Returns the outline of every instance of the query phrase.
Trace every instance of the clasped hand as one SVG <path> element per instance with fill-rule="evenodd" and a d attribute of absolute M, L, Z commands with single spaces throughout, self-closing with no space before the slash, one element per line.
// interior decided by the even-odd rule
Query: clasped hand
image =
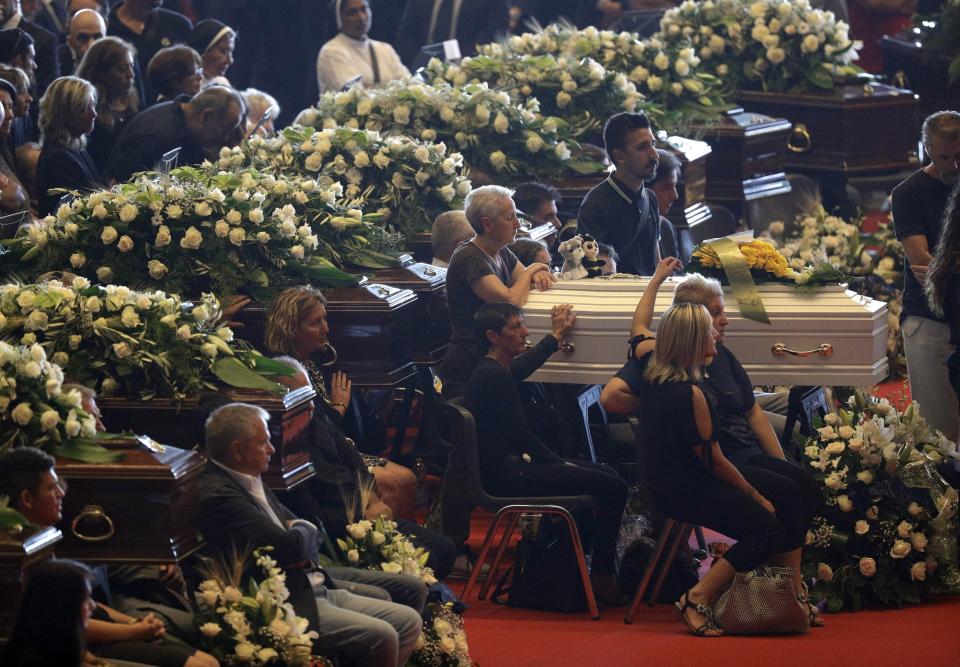
<path fill-rule="evenodd" d="M 575 323 L 576 319 L 576 315 L 573 311 L 574 306 L 571 304 L 562 304 L 553 306 L 551 313 L 552 334 L 559 341 L 563 339 L 567 333 L 571 330 Z"/>

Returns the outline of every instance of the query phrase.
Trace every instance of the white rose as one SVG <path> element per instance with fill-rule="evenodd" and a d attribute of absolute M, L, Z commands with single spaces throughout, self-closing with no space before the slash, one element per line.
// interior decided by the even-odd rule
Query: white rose
<path fill-rule="evenodd" d="M 399 563 L 391 562 L 386 562 L 381 564 L 381 569 L 385 572 L 392 574 L 402 574 L 402 567 Z"/>
<path fill-rule="evenodd" d="M 901 521 L 898 525 L 896 530 L 899 537 L 904 538 L 908 538 L 911 534 L 914 525 L 909 522 L 905 521 Z"/>
<path fill-rule="evenodd" d="M 209 357 L 214 358 L 218 355 L 218 349 L 216 345 L 212 343 L 203 343 L 200 349 L 202 354 Z"/>
<path fill-rule="evenodd" d="M 121 321 L 124 326 L 130 328 L 138 327 L 141 323 L 141 319 L 133 306 L 128 306 L 123 309 L 121 316 Z"/>
<path fill-rule="evenodd" d="M 275 649 L 269 648 L 264 648 L 257 651 L 257 658 L 262 664 L 266 664 L 280 656 Z"/>
<path fill-rule="evenodd" d="M 51 359 L 53 363 L 61 367 L 66 366 L 69 361 L 69 355 L 62 351 L 58 351 L 53 354 Z M 60 387 L 60 382 L 53 378 L 47 381 L 47 389 L 49 394 L 51 391 L 51 386 L 55 386 L 58 391 Z"/>
<path fill-rule="evenodd" d="M 923 552 L 928 544 L 928 539 L 923 532 L 913 533 L 910 537 L 910 541 L 912 546 L 915 550 L 919 552 Z"/>
<path fill-rule="evenodd" d="M 211 623 L 206 623 L 200 626 L 200 630 L 203 635 L 207 637 L 213 637 L 221 632 L 221 627 L 216 623 L 209 622 Z M 214 592 L 214 604 L 216 600 L 216 595 Z"/>
<path fill-rule="evenodd" d="M 860 438 L 851 438 L 847 444 L 849 449 L 854 452 L 858 452 L 862 449 L 863 445 L 863 440 Z"/>
<path fill-rule="evenodd" d="M 367 524 L 369 522 L 362 521 L 347 526 L 347 531 L 350 535 L 350 536 L 356 540 L 360 540 L 364 539 L 369 529 Z"/>
<path fill-rule="evenodd" d="M 870 530 L 870 526 L 868 522 L 864 520 L 858 520 L 855 524 L 854 529 L 857 534 L 862 535 L 866 534 Z"/>
<path fill-rule="evenodd" d="M 237 644 L 234 649 L 234 654 L 239 661 L 244 662 L 250 662 L 254 657 L 256 650 L 255 646 L 248 642 L 244 641 Z"/>
<path fill-rule="evenodd" d="M 825 448 L 826 452 L 831 455 L 837 455 L 842 454 L 846 447 L 846 445 L 841 441 L 835 441 L 828 444 Z"/>
<path fill-rule="evenodd" d="M 229 235 L 229 239 L 231 243 L 237 246 L 241 246 L 245 238 L 245 231 L 241 228 L 235 228 L 230 231 Z"/>
<path fill-rule="evenodd" d="M 532 132 L 527 138 L 525 145 L 528 151 L 532 153 L 538 152 L 544 147 L 544 142 L 540 136 Z"/>
<path fill-rule="evenodd" d="M 49 320 L 48 316 L 45 312 L 38 310 L 33 310 L 27 318 L 25 323 L 25 327 L 30 330 L 37 331 L 46 329 Z"/>
<path fill-rule="evenodd" d="M 210 204 L 205 201 L 200 201 L 195 204 L 194 209 L 195 214 L 201 217 L 206 217 L 212 214 L 212 208 Z"/>
<path fill-rule="evenodd" d="M 854 428 L 848 425 L 844 425 L 839 427 L 838 432 L 839 436 L 843 439 L 848 440 L 854 436 L 856 432 Z"/>
<path fill-rule="evenodd" d="M 895 559 L 901 559 L 906 557 L 912 549 L 910 543 L 906 541 L 897 539 L 894 543 L 889 552 L 891 557 Z"/>
<path fill-rule="evenodd" d="M 871 484 L 874 480 L 874 476 L 872 472 L 868 470 L 864 470 L 857 473 L 857 479 L 863 483 L 867 485 Z"/>
<path fill-rule="evenodd" d="M 570 94 L 563 91 L 559 91 L 556 96 L 556 103 L 559 108 L 564 109 L 571 104 L 572 98 Z"/>
<path fill-rule="evenodd" d="M 210 314 L 208 310 L 205 305 L 200 305 L 193 308 L 191 315 L 195 321 L 200 322 L 205 322 L 210 318 Z"/>
<path fill-rule="evenodd" d="M 119 234 L 116 229 L 112 226 L 107 225 L 103 228 L 101 232 L 100 237 L 102 243 L 106 245 L 111 244 L 119 238 Z"/>
<path fill-rule="evenodd" d="M 497 150 L 489 154 L 489 159 L 493 167 L 497 170 L 501 170 L 505 167 L 506 163 L 506 156 L 501 150 Z"/>
<path fill-rule="evenodd" d="M 93 216 L 99 219 L 105 219 L 109 214 L 109 212 L 104 205 L 98 204 L 94 206 L 92 212 Z"/>
<path fill-rule="evenodd" d="M 350 549 L 347 553 L 347 558 L 350 563 L 354 564 L 358 563 L 360 558 L 359 553 L 356 549 Z"/>
<path fill-rule="evenodd" d="M 926 567 L 925 563 L 921 561 L 913 564 L 911 568 L 911 579 L 914 581 L 924 581 L 926 578 Z"/>
<path fill-rule="evenodd" d="M 188 340 L 192 335 L 192 331 L 189 325 L 185 324 L 179 327 L 176 332 L 177 337 L 182 340 Z"/>
<path fill-rule="evenodd" d="M 430 153 L 428 148 L 424 146 L 420 146 L 415 150 L 414 155 L 417 160 L 422 163 L 426 163 L 430 161 Z"/>
<path fill-rule="evenodd" d="M 86 258 L 84 253 L 79 251 L 71 254 L 69 260 L 72 267 L 76 268 L 80 268 L 86 264 Z"/>
<path fill-rule="evenodd" d="M 183 209 L 179 205 L 175 204 L 171 204 L 166 207 L 166 213 L 168 218 L 177 219 L 181 217 L 183 213 Z"/>
<path fill-rule="evenodd" d="M 475 112 L 475 117 L 483 126 L 489 121 L 491 113 L 489 109 L 486 105 L 481 104 L 476 107 Z"/>
<path fill-rule="evenodd" d="M 232 225 L 239 225 L 242 221 L 242 214 L 238 211 L 232 208 L 225 217 L 227 222 Z"/>
<path fill-rule="evenodd" d="M 169 227 L 162 225 L 158 227 L 156 236 L 154 242 L 154 246 L 158 248 L 169 245 L 172 239 L 171 233 Z"/>
<path fill-rule="evenodd" d="M 563 160 L 568 160 L 571 156 L 571 152 L 568 147 L 566 143 L 561 141 L 557 145 L 554 150 L 555 155 L 558 159 Z"/>
<path fill-rule="evenodd" d="M 266 232 L 262 231 L 257 233 L 256 238 L 259 243 L 264 244 L 269 243 L 271 236 Z"/>
<path fill-rule="evenodd" d="M 184 236 L 180 241 L 180 246 L 185 249 L 196 250 L 200 247 L 203 237 L 202 233 L 194 226 L 190 226 L 186 231 Z"/>
<path fill-rule="evenodd" d="M 668 57 L 665 53 L 661 51 L 655 57 L 653 61 L 654 66 L 660 70 L 668 70 L 670 62 Z"/>
<path fill-rule="evenodd" d="M 907 511 L 909 515 L 915 517 L 922 513 L 922 508 L 917 502 L 913 501 L 908 505 Z"/>
<path fill-rule="evenodd" d="M 131 237 L 127 235 L 122 235 L 119 239 L 117 246 L 121 252 L 127 252 L 133 249 L 134 243 Z"/>
<path fill-rule="evenodd" d="M 264 215 L 262 209 L 258 207 L 254 209 L 249 212 L 248 216 L 251 222 L 255 224 L 261 224 L 264 220 Z"/>
<path fill-rule="evenodd" d="M 112 347 L 114 353 L 118 358 L 122 359 L 128 357 L 132 354 L 132 350 L 126 342 L 122 342 L 118 343 L 114 343 Z"/>
<path fill-rule="evenodd" d="M 801 50 L 805 53 L 813 53 L 817 51 L 820 45 L 819 38 L 813 34 L 807 34 L 804 38 L 801 44 Z"/>
<path fill-rule="evenodd" d="M 411 110 L 407 105 L 398 105 L 393 110 L 393 117 L 396 122 L 404 125 L 409 122 Z"/>
<path fill-rule="evenodd" d="M 498 112 L 495 118 L 493 125 L 495 131 L 501 134 L 506 134 L 509 130 L 509 121 L 506 115 L 501 112 Z"/>
<path fill-rule="evenodd" d="M 120 208 L 119 213 L 120 220 L 125 223 L 129 223 L 135 219 L 139 213 L 139 210 L 135 204 L 127 203 Z"/>
<path fill-rule="evenodd" d="M 303 245 L 298 244 L 291 247 L 290 250 L 291 256 L 296 259 L 300 260 L 304 259 L 305 249 Z"/>
<path fill-rule="evenodd" d="M 867 577 L 873 577 L 876 573 L 876 561 L 872 558 L 862 558 L 859 562 L 859 569 L 862 574 Z"/>
<path fill-rule="evenodd" d="M 154 280 L 159 280 L 167 274 L 167 266 L 162 262 L 152 258 L 147 264 L 147 271 Z"/>
<path fill-rule="evenodd" d="M 372 542 L 376 547 L 384 543 L 385 539 L 385 535 L 379 531 L 375 530 L 371 534 L 371 538 Z"/>
<path fill-rule="evenodd" d="M 227 236 L 230 230 L 228 223 L 222 219 L 216 222 L 214 226 L 214 230 L 216 237 L 223 238 Z"/>
<path fill-rule="evenodd" d="M 19 403 L 11 413 L 11 416 L 16 423 L 22 426 L 25 426 L 29 424 L 33 417 L 33 412 L 29 404 L 25 403 Z"/>
<path fill-rule="evenodd" d="M 827 563 L 819 562 L 817 568 L 817 579 L 828 582 L 833 579 L 833 572 L 831 567 Z"/>
<path fill-rule="evenodd" d="M 853 510 L 854 504 L 846 494 L 838 496 L 837 500 L 837 504 L 840 509 L 845 512 L 849 512 Z"/>

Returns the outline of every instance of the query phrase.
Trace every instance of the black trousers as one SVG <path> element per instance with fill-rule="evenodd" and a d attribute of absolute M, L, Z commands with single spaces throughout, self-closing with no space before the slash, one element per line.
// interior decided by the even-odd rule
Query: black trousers
<path fill-rule="evenodd" d="M 786 478 L 781 484 L 789 487 L 790 482 L 796 485 L 803 508 L 803 519 L 799 528 L 800 534 L 794 538 L 802 544 L 807 531 L 818 508 L 819 496 L 819 491 L 815 481 L 807 469 L 794 462 L 770 456 L 766 454 L 758 454 L 747 459 L 746 466 L 763 469 Z"/>
<path fill-rule="evenodd" d="M 746 480 L 774 506 L 776 511 L 773 515 L 742 491 L 712 476 L 706 477 L 694 488 L 685 494 L 653 495 L 658 508 L 669 517 L 688 523 L 696 523 L 738 540 L 724 556 L 738 572 L 748 571 L 766 562 L 772 555 L 791 551 L 802 546 L 805 533 L 804 508 L 801 491 L 796 483 L 788 477 L 759 467 L 745 465 L 738 468 Z"/>
<path fill-rule="evenodd" d="M 563 463 L 523 464 L 513 465 L 502 469 L 494 491 L 506 495 L 527 497 L 550 496 L 587 495 L 594 497 L 597 504 L 595 513 L 573 512 L 586 550 L 591 543 L 593 547 L 592 573 L 611 574 L 614 570 L 615 550 L 627 494 L 627 486 L 610 466 L 580 461 L 567 461 Z"/>

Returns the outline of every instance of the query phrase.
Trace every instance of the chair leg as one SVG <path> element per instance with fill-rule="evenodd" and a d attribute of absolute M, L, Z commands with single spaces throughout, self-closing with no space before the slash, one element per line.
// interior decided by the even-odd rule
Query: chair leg
<path fill-rule="evenodd" d="M 664 550 L 677 521 L 667 518 L 663 526 L 662 531 L 654 552 L 649 558 L 645 568 L 639 585 L 627 613 L 624 618 L 625 624 L 631 624 L 634 616 L 643 599 L 661 555 Z"/>
<path fill-rule="evenodd" d="M 666 558 L 662 566 L 652 594 L 648 600 L 648 606 L 654 606 L 659 597 L 663 585 L 680 544 L 688 540 L 693 527 L 689 524 L 683 523 L 678 523 L 675 532 L 675 537 Z"/>
<path fill-rule="evenodd" d="M 513 511 L 505 514 L 506 526 L 495 555 L 493 563 L 489 570 L 487 578 L 484 582 L 478 599 L 485 599 L 497 573 L 509 544 L 510 539 L 518 522 L 521 512 L 517 511 Z"/>
<path fill-rule="evenodd" d="M 598 620 L 600 616 L 599 610 L 587 568 L 585 556 L 582 544 L 576 524 L 572 516 L 569 511 L 563 508 L 557 508 L 560 510 L 554 513 L 559 514 L 565 518 L 571 537 L 577 559 L 578 567 L 588 605 L 588 609 L 593 620 Z"/>
<path fill-rule="evenodd" d="M 486 534 L 476 563 L 460 596 L 465 601 L 475 585 L 483 564 L 485 562 L 489 549 L 497 528 L 504 515 L 504 510 L 500 510 L 494 517 Z"/>
<path fill-rule="evenodd" d="M 703 531 L 702 526 L 698 525 L 695 525 L 694 530 L 697 540 L 698 548 L 709 554 L 707 543 L 706 543 Z"/>

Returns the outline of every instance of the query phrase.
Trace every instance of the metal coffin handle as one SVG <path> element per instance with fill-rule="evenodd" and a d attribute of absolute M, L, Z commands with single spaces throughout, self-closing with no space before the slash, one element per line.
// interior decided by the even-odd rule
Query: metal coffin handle
<path fill-rule="evenodd" d="M 832 357 L 834 350 L 832 344 L 826 343 L 821 344 L 818 348 L 806 351 L 798 351 L 789 349 L 784 343 L 776 343 L 772 348 L 772 354 L 775 356 L 785 356 L 787 355 L 804 358 L 816 355 L 823 357 Z"/>
<path fill-rule="evenodd" d="M 560 350 L 568 354 L 573 354 L 575 351 L 575 343 L 567 341 L 562 341 L 559 346 Z"/>
<path fill-rule="evenodd" d="M 76 517 L 71 521 L 71 532 L 79 539 L 85 542 L 89 542 L 94 543 L 106 541 L 113 537 L 115 533 L 115 529 L 113 521 L 99 505 L 86 505 Z M 105 533 L 101 535 L 86 535 L 78 531 L 78 525 L 82 519 L 90 519 L 95 520 L 105 525 L 106 529 Z"/>
<path fill-rule="evenodd" d="M 808 128 L 804 123 L 797 123 L 794 127 L 789 136 L 787 143 L 788 150 L 794 153 L 807 153 L 812 147 L 812 138 Z"/>

